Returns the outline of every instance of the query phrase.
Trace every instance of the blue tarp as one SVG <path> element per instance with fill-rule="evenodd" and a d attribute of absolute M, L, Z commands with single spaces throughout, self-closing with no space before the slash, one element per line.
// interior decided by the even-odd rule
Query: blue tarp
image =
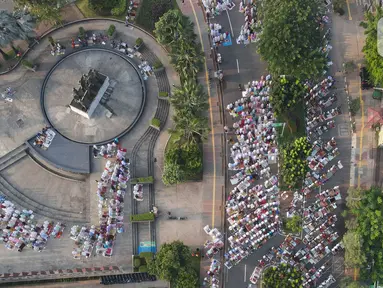
<path fill-rule="evenodd" d="M 225 40 L 222 45 L 225 46 L 231 46 L 232 44 L 231 36 L 229 33 L 227 37 Z"/>
<path fill-rule="evenodd" d="M 145 242 L 140 242 L 140 246 L 138 248 L 138 253 L 145 252 L 149 252 L 156 253 L 156 243 L 154 242 L 147 241 Z"/>

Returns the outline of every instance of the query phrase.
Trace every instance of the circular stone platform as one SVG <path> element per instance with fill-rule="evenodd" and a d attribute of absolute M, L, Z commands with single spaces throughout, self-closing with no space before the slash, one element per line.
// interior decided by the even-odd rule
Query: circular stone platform
<path fill-rule="evenodd" d="M 72 141 L 91 144 L 96 143 L 105 142 L 127 133 L 134 125 L 142 113 L 146 96 L 145 84 L 135 65 L 131 61 L 118 53 L 107 49 L 93 48 L 74 52 L 61 59 L 51 70 L 46 77 L 42 90 L 42 101 L 46 116 L 51 125 L 61 134 Z M 69 105 L 73 98 L 72 93 L 73 88 L 79 89 L 79 81 L 82 75 L 88 73 L 90 69 L 94 69 L 109 77 L 110 81 L 116 81 L 113 92 L 104 106 L 100 102 L 90 120 L 70 110 Z M 108 110 L 114 113 L 110 118 L 106 117 Z"/>

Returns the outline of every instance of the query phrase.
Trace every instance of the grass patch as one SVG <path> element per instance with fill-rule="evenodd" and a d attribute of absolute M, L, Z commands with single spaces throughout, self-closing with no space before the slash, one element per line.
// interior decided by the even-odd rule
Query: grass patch
<path fill-rule="evenodd" d="M 201 258 L 201 254 L 199 251 L 199 256 L 193 256 L 192 258 L 191 265 L 193 269 L 197 273 L 198 279 L 198 284 L 200 281 L 200 266 Z"/>
<path fill-rule="evenodd" d="M 140 184 L 138 183 L 145 184 L 151 184 L 155 181 L 154 180 L 153 176 L 148 176 L 148 177 L 132 178 L 131 180 L 131 184 Z"/>
<path fill-rule="evenodd" d="M 282 134 L 283 127 L 276 127 L 278 138 L 278 144 L 283 146 L 285 144 L 293 141 L 297 138 L 306 136 L 305 127 L 305 109 L 303 102 L 296 105 L 295 109 L 287 114 L 277 116 L 277 123 L 286 123 L 285 128 Z"/>
<path fill-rule="evenodd" d="M 170 10 L 175 9 L 179 9 L 176 0 L 142 0 L 139 7 L 135 21 L 137 25 L 138 25 L 150 33 L 153 33 L 155 27 L 154 23 L 155 24 L 163 14 Z"/>
<path fill-rule="evenodd" d="M 131 222 L 151 221 L 154 221 L 155 217 L 153 213 L 149 212 L 145 213 L 139 214 L 134 214 L 130 215 L 130 218 Z"/>
<path fill-rule="evenodd" d="M 77 0 L 76 3 L 76 5 L 80 11 L 84 16 L 86 18 L 90 18 L 101 17 L 96 12 L 89 8 L 88 4 L 88 0 Z"/>
<path fill-rule="evenodd" d="M 96 13 L 96 12 L 89 8 L 88 4 L 88 0 L 77 0 L 75 4 L 83 15 L 84 15 L 85 18 L 103 18 L 108 17 L 106 18 L 111 18 L 119 20 L 125 20 L 125 14 L 127 13 L 123 13 L 119 16 L 112 16 L 114 15 L 103 16 Z"/>
<path fill-rule="evenodd" d="M 159 119 L 155 118 L 154 117 L 151 121 L 151 125 L 157 128 L 160 128 L 161 122 Z"/>
<path fill-rule="evenodd" d="M 169 93 L 165 91 L 161 91 L 160 93 L 159 91 L 159 97 L 163 98 L 167 98 L 169 95 Z"/>

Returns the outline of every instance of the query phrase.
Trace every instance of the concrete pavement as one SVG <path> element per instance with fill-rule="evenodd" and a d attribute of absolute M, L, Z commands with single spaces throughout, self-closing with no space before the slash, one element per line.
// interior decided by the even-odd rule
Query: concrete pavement
<path fill-rule="evenodd" d="M 1 154 L 5 154 L 25 141 L 43 127 L 44 123 L 39 106 L 39 93 L 44 75 L 58 59 L 49 54 L 48 39 L 43 39 L 28 55 L 28 60 L 40 63 L 39 69 L 36 73 L 28 72 L 20 66 L 9 74 L 1 76 L 1 90 L 8 86 L 15 87 L 17 92 L 13 107 L 18 109 L 18 113 L 24 115 L 24 127 L 18 127 L 16 131 L 12 125 L 3 125 L 2 137 L 0 141 L 3 144 Z M 110 258 L 100 257 L 93 257 L 83 261 L 74 260 L 70 253 L 74 243 L 68 237 L 67 230 L 64 234 L 64 238 L 58 241 L 50 241 L 49 245 L 43 253 L 36 253 L 32 251 L 25 251 L 26 255 L 17 255 L 0 246 L 3 261 L 7 264 L 0 273 L 28 271 L 32 268 L 38 270 L 96 267 L 104 265 L 116 265 L 124 272 L 131 272 L 132 239 L 131 234 L 131 226 L 128 218 L 130 201 L 127 196 L 125 222 L 126 232 L 118 236 L 116 251 L 116 255 Z M 116 26 L 117 37 L 132 46 L 137 38 L 142 38 L 146 46 L 156 54 L 166 69 L 170 83 L 176 83 L 177 76 L 170 64 L 166 52 L 158 45 L 154 39 L 137 29 L 127 28 L 122 24 L 101 19 L 66 27 L 52 33 L 52 37 L 69 47 L 70 38 L 76 35 L 80 26 L 89 31 L 105 31 L 112 23 Z M 155 78 L 151 77 L 147 80 L 149 89 L 147 104 L 140 120 L 130 132 L 129 135 L 120 139 L 121 146 L 128 148 L 128 156 L 135 143 L 139 139 L 146 129 L 155 112 L 157 101 L 158 90 L 155 86 Z M 74 203 L 72 209 L 80 209 L 83 202 L 89 201 L 91 218 L 91 223 L 96 223 L 97 215 L 97 201 L 95 193 L 97 184 L 94 180 L 99 179 L 105 163 L 104 159 L 92 159 L 92 171 L 86 184 L 86 190 L 93 192 L 83 193 L 84 199 L 73 199 Z M 56 205 L 68 205 L 67 200 L 72 196 L 64 190 L 70 187 L 64 184 L 61 188 L 53 186 L 54 179 L 50 186 L 36 186 L 45 193 L 47 188 L 56 189 L 54 197 L 59 197 L 52 202 L 52 198 L 44 197 L 42 191 L 37 191 L 33 196 L 40 197 L 41 201 L 50 201 Z M 19 173 L 25 170 L 13 168 L 12 181 L 19 181 L 20 189 L 24 189 L 36 181 L 42 185 L 47 177 L 40 173 L 33 175 L 37 178 L 25 183 Z M 14 112 L 6 107 L 1 110 L 3 121 L 12 121 L 16 116 Z M 73 188 L 73 193 L 77 192 L 77 188 Z M 19 89 L 21 84 L 24 89 Z M 31 166 L 25 164 L 25 168 Z"/>

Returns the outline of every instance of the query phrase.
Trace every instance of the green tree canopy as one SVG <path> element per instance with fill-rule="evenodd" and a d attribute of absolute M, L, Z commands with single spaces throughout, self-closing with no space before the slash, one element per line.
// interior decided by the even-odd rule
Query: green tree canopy
<path fill-rule="evenodd" d="M 160 279 L 168 281 L 173 286 L 179 288 L 184 287 L 188 288 L 197 287 L 195 286 L 191 286 L 192 284 L 198 282 L 196 273 L 191 272 L 195 270 L 193 270 L 191 262 L 191 251 L 189 247 L 185 245 L 180 241 L 175 241 L 171 243 L 167 243 L 163 244 L 153 260 L 148 263 L 148 269 L 149 273 L 153 274 L 160 278 Z M 179 286 L 181 285 L 188 285 L 186 286 Z M 185 284 L 188 282 L 190 284 Z"/>
<path fill-rule="evenodd" d="M 210 130 L 208 125 L 208 121 L 207 117 L 203 116 L 194 115 L 194 117 L 183 117 L 183 115 L 177 114 L 173 118 L 174 123 L 174 127 L 171 131 L 171 133 L 175 133 L 178 137 L 177 141 L 180 141 L 184 145 L 188 145 L 188 143 L 198 143 L 202 140 L 206 140 Z"/>
<path fill-rule="evenodd" d="M 171 61 L 175 69 L 180 76 L 182 83 L 187 79 L 193 79 L 195 80 L 198 74 L 201 70 L 204 57 L 200 44 L 194 42 L 188 41 L 182 39 L 172 46 L 172 52 L 170 53 Z"/>
<path fill-rule="evenodd" d="M 282 177 L 284 183 L 289 186 L 296 187 L 300 185 L 307 171 L 307 158 L 310 154 L 312 150 L 312 146 L 308 141 L 306 137 L 301 137 L 294 140 L 294 142 L 288 143 L 282 148 L 282 167 L 281 171 Z"/>
<path fill-rule="evenodd" d="M 362 197 L 363 190 L 359 188 L 349 188 L 347 192 L 346 203 L 347 208 L 351 210 L 352 212 L 352 210 L 360 208 Z"/>
<path fill-rule="evenodd" d="M 202 86 L 192 79 L 189 79 L 183 83 L 181 87 L 176 87 L 173 91 L 172 96 L 170 99 L 171 103 L 176 110 L 178 115 L 179 114 L 185 115 L 185 117 L 189 117 L 191 115 L 200 115 L 208 109 L 208 96 L 204 91 Z"/>
<path fill-rule="evenodd" d="M 321 7 L 323 7 L 323 1 L 317 0 L 263 0 L 259 7 L 262 24 L 262 30 L 259 35 L 258 50 L 262 58 L 267 61 L 270 72 L 275 75 L 291 75 L 301 79 L 315 78 L 321 75 L 326 66 L 327 59 L 321 51 L 322 39 L 317 19 L 321 14 Z"/>
<path fill-rule="evenodd" d="M 370 75 L 371 80 L 373 81 L 375 85 L 383 85 L 383 58 L 378 52 L 378 44 L 381 48 L 380 51 L 383 51 L 383 41 L 378 41 L 378 22 L 383 16 L 383 9 L 380 7 L 376 7 L 376 13 L 368 12 L 365 14 L 366 20 L 362 25 L 366 28 L 365 32 L 366 36 L 365 47 L 364 45 L 363 51 L 365 56 L 367 69 Z M 382 33 L 382 31 L 379 32 Z"/>
<path fill-rule="evenodd" d="M 302 228 L 302 224 L 301 222 L 302 220 L 300 216 L 299 215 L 295 215 L 292 217 L 287 219 L 286 224 L 286 228 L 290 231 L 294 233 L 296 233 L 301 232 Z"/>
<path fill-rule="evenodd" d="M 304 84 L 299 80 L 294 77 L 284 76 L 284 75 L 279 78 L 275 78 L 272 82 L 271 89 L 271 102 L 273 106 L 274 112 L 278 115 L 285 114 L 294 109 L 298 103 L 303 101 L 305 95 L 307 90 Z"/>
<path fill-rule="evenodd" d="M 374 281 L 383 281 L 383 218 L 382 214 L 383 210 L 383 198 L 382 189 L 375 187 L 371 187 L 369 190 L 363 191 L 359 206 L 350 211 L 356 220 L 355 230 L 350 230 L 353 234 L 346 235 L 346 240 L 345 244 L 346 251 L 346 255 L 351 255 L 359 256 L 358 243 L 361 243 L 361 255 L 356 259 L 348 259 L 355 265 L 362 263 L 361 272 L 362 279 L 368 279 Z M 360 238 L 356 238 L 358 235 Z"/>
<path fill-rule="evenodd" d="M 179 272 L 175 287 L 178 288 L 194 288 L 198 287 L 198 278 L 195 271 L 193 269 L 189 269 L 181 268 Z"/>
<path fill-rule="evenodd" d="M 345 248 L 345 263 L 346 267 L 354 268 L 361 267 L 365 262 L 365 257 L 361 250 L 362 248 L 362 242 L 361 238 L 359 234 L 353 231 L 349 231 L 344 234 L 342 242 Z"/>
<path fill-rule="evenodd" d="M 197 38 L 194 32 L 194 24 L 190 21 L 188 17 L 185 16 L 177 9 L 174 10 L 170 10 L 163 15 L 155 24 L 155 28 L 154 33 L 157 39 L 161 44 L 166 45 L 171 45 L 177 41 L 182 40 L 192 42 Z"/>
<path fill-rule="evenodd" d="M 14 0 L 17 7 L 21 8 L 27 7 L 28 11 L 40 22 L 44 22 L 52 24 L 61 23 L 60 5 L 60 1 L 56 0 Z"/>
<path fill-rule="evenodd" d="M 285 264 L 281 264 L 276 267 L 272 267 L 266 270 L 263 276 L 263 280 L 265 287 L 272 288 L 298 288 L 302 287 L 303 281 L 303 277 L 301 271 L 289 265 Z"/>

